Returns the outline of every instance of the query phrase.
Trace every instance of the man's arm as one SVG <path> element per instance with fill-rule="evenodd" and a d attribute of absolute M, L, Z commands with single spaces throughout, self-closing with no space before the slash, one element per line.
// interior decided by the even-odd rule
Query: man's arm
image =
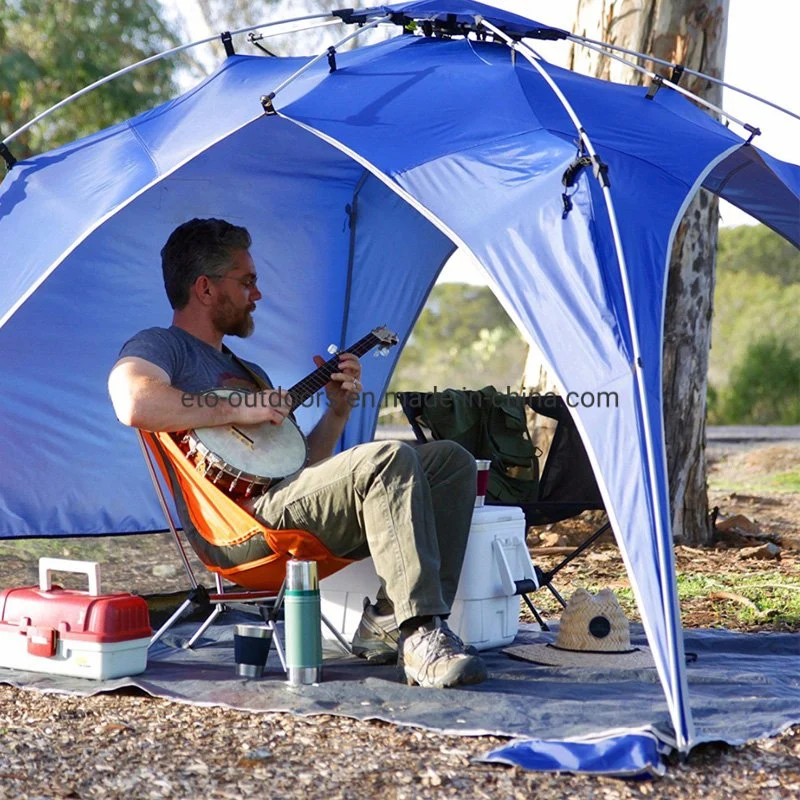
<path fill-rule="evenodd" d="M 331 456 L 334 448 L 341 435 L 352 410 L 357 401 L 362 388 L 360 383 L 361 365 L 357 357 L 347 352 L 339 355 L 339 367 L 341 371 L 333 374 L 329 383 L 325 388 L 329 407 L 308 437 L 309 452 L 307 464 L 311 465 Z M 317 355 L 313 360 L 318 367 L 325 363 L 321 356 Z"/>
<path fill-rule="evenodd" d="M 329 408 L 308 436 L 308 464 L 311 465 L 331 456 L 334 448 L 342 433 L 349 416 L 349 411 L 344 417 L 337 414 L 333 409 Z"/>
<path fill-rule="evenodd" d="M 216 403 L 204 402 L 203 396 L 184 392 L 171 386 L 169 376 L 163 369 L 144 359 L 137 357 L 124 357 L 116 363 L 109 376 L 108 388 L 117 417 L 125 425 L 151 431 L 177 431 L 191 428 L 233 424 L 252 424 L 264 422 L 280 424 L 290 411 L 289 395 L 279 390 L 260 392 L 260 402 L 232 405 L 221 395 Z"/>

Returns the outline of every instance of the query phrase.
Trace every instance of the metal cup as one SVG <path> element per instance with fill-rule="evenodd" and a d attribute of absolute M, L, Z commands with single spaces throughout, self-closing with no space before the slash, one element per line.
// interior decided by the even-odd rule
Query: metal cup
<path fill-rule="evenodd" d="M 236 674 L 241 677 L 257 678 L 263 675 L 272 639 L 272 630 L 264 626 L 247 624 L 236 624 L 234 632 L 234 650 L 236 665 Z"/>
<path fill-rule="evenodd" d="M 491 464 L 491 460 L 480 459 L 476 459 L 477 477 L 475 508 L 483 507 L 488 486 L 489 478 L 489 471 Z"/>

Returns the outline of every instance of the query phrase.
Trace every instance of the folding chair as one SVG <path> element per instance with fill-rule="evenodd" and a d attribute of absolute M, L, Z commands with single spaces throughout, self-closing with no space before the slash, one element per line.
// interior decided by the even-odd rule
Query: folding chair
<path fill-rule="evenodd" d="M 353 561 L 334 556 L 322 542 L 310 532 L 299 530 L 270 530 L 243 509 L 195 468 L 169 434 L 139 431 L 137 433 L 146 463 L 163 512 L 191 586 L 187 598 L 151 639 L 151 646 L 194 605 L 211 608 L 211 612 L 184 646 L 190 649 L 210 625 L 223 613 L 233 608 L 253 606 L 272 630 L 277 652 L 285 669 L 285 659 L 276 624 L 284 597 L 286 562 L 291 558 L 317 561 L 320 580 L 349 565 Z M 160 472 L 183 518 L 183 533 L 207 570 L 214 574 L 215 590 L 210 592 L 196 578 L 155 468 Z M 323 615 L 322 620 L 346 651 L 350 653 L 350 646 Z M 226 590 L 223 579 L 233 582 L 240 590 Z"/>
<path fill-rule="evenodd" d="M 586 510 L 603 510 L 604 506 L 589 459 L 568 408 L 561 397 L 553 395 L 522 395 L 515 398 L 522 406 L 556 420 L 557 425 L 546 461 L 540 476 L 537 501 L 517 504 L 524 511 L 527 527 L 536 527 L 561 521 L 576 516 Z M 545 572 L 538 566 L 534 566 L 535 580 L 516 581 L 516 593 L 521 596 L 543 630 L 549 630 L 528 595 L 539 588 L 546 586 L 563 608 L 567 603 L 552 583 L 554 576 L 610 529 L 610 522 L 605 523 L 553 568 Z M 426 432 L 437 439 L 436 433 L 426 426 L 424 414 L 426 405 L 435 404 L 440 393 L 412 392 L 400 392 L 397 396 L 419 444 L 429 441 Z M 491 490 L 486 497 L 486 505 L 510 505 L 491 497 Z M 478 458 L 492 458 L 492 453 L 472 453 Z"/>

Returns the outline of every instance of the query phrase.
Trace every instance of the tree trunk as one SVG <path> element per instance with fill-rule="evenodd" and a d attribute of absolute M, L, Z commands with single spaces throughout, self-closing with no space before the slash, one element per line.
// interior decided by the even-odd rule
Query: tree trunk
<path fill-rule="evenodd" d="M 521 394 L 544 394 L 548 392 L 559 394 L 559 390 L 548 374 L 548 366 L 537 347 L 529 346 L 522 378 Z M 528 425 L 532 441 L 539 452 L 540 472 L 543 471 L 557 425 L 557 421 L 548 416 L 537 414 L 530 409 L 526 409 Z"/>
<path fill-rule="evenodd" d="M 706 398 L 717 238 L 718 207 L 716 198 L 703 189 L 688 207 L 675 237 L 669 269 L 665 326 L 663 391 L 665 428 L 673 535 L 678 540 L 695 544 L 710 543 L 713 534 L 708 515 L 705 445 Z M 723 73 L 728 0 L 578 0 L 575 33 L 648 54 L 721 78 Z M 572 49 L 570 67 L 599 77 L 628 84 L 641 84 L 648 79 L 632 68 L 575 44 Z M 721 87 L 686 74 L 680 85 L 718 106 L 721 102 Z M 643 66 L 669 77 L 670 70 L 644 61 Z"/>

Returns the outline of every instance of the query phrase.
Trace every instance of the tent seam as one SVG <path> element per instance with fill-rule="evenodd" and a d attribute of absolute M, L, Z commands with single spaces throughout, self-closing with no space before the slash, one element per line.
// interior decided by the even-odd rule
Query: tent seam
<path fill-rule="evenodd" d="M 139 143 L 148 159 L 152 165 L 156 176 L 161 176 L 161 170 L 157 161 L 149 146 L 141 135 L 136 126 L 132 125 L 129 120 L 127 124 L 128 129 L 131 131 Z"/>

